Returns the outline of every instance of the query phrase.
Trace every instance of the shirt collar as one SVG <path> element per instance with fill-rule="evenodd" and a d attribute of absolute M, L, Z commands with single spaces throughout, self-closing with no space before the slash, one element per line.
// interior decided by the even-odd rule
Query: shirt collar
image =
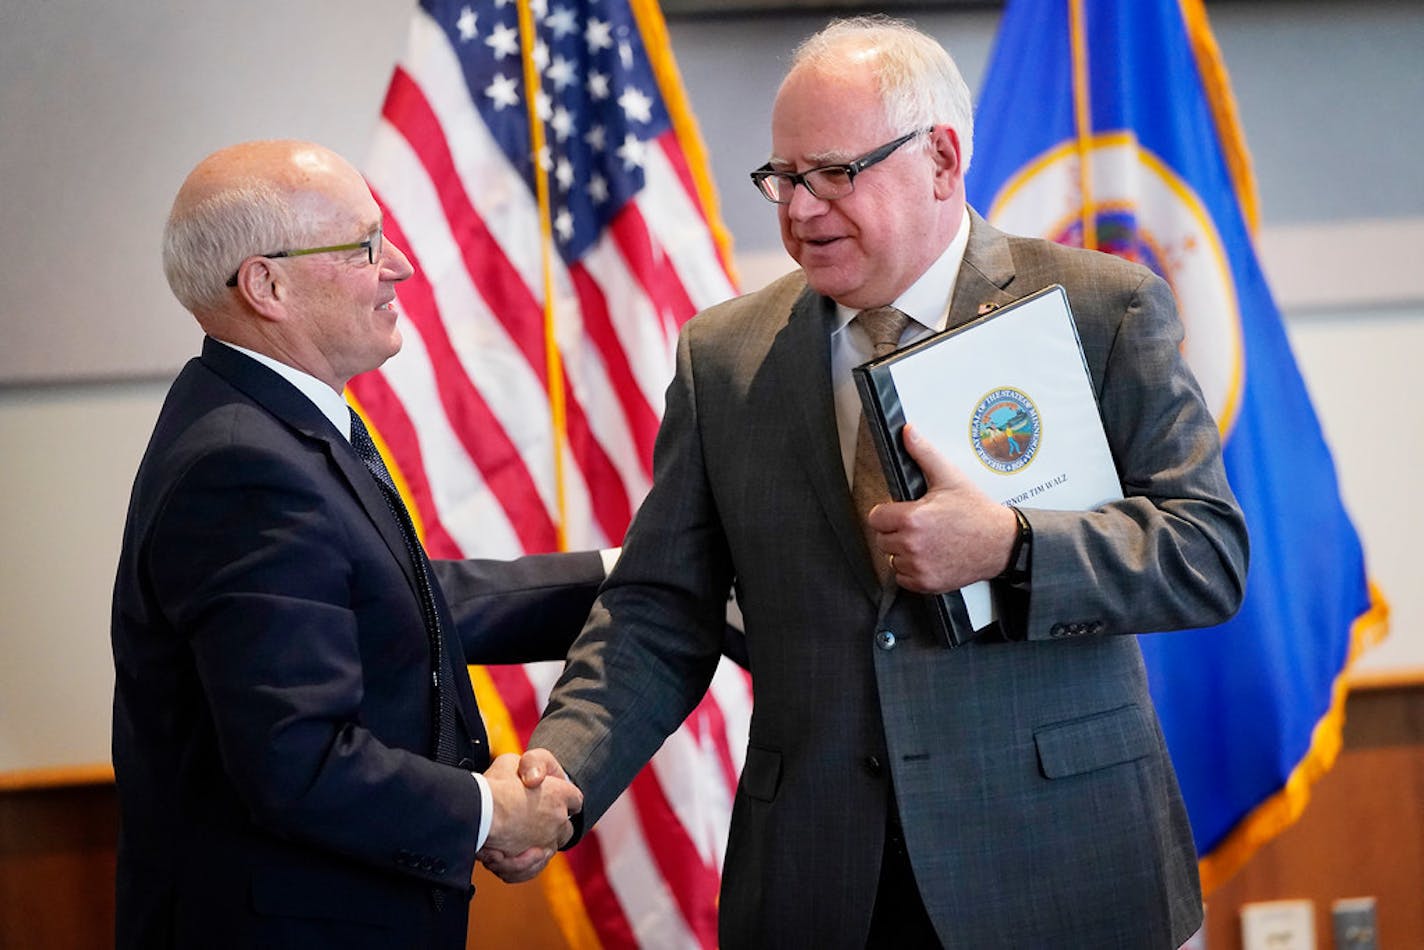
<path fill-rule="evenodd" d="M 914 283 L 891 303 L 916 322 L 936 332 L 943 330 L 947 324 L 949 306 L 967 247 L 970 227 L 970 216 L 966 207 L 957 233 L 945 250 Z M 859 310 L 836 304 L 837 319 L 835 331 L 839 331 L 849 324 Z"/>
<path fill-rule="evenodd" d="M 350 410 L 342 395 L 313 376 L 261 353 L 221 340 L 216 341 L 247 356 L 267 367 L 290 383 L 309 399 L 349 442 L 350 436 Z"/>

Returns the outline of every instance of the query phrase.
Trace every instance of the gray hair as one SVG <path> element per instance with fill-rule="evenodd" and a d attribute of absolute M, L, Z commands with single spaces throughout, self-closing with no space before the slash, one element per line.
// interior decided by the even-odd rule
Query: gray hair
<path fill-rule="evenodd" d="M 306 237 L 299 232 L 298 220 L 289 197 L 267 181 L 256 178 L 236 179 L 221 190 L 193 204 L 175 203 L 164 229 L 162 254 L 164 271 L 173 294 L 189 312 L 209 311 L 222 306 L 226 299 L 226 282 L 247 257 L 299 245 Z"/>
<path fill-rule="evenodd" d="M 880 52 L 873 67 L 888 124 L 903 133 L 933 125 L 948 124 L 958 133 L 963 170 L 968 170 L 973 148 L 973 107 L 969 90 L 956 64 L 942 45 L 907 22 L 880 14 L 837 19 L 801 43 L 792 54 L 791 69 L 806 66 L 836 70 L 844 67 L 844 52 L 849 48 L 875 47 Z M 927 139 L 919 138 L 913 147 L 927 148 Z"/>

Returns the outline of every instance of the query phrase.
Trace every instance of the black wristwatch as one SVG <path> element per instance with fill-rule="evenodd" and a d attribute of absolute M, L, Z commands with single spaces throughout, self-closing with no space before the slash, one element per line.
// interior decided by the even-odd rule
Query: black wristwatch
<path fill-rule="evenodd" d="M 993 580 L 1015 586 L 1025 586 L 1029 581 L 1032 547 L 1032 529 L 1025 515 L 1016 507 L 1010 506 L 1018 522 L 1018 532 L 1013 543 L 1007 567 L 998 575 Z"/>

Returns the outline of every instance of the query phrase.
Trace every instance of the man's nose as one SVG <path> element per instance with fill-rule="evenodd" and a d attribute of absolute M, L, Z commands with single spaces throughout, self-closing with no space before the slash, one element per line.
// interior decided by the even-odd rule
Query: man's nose
<path fill-rule="evenodd" d="M 819 215 L 827 210 L 830 202 L 814 195 L 804 183 L 795 183 L 792 188 L 790 201 L 785 205 L 788 215 L 797 220 L 802 220 Z"/>
<path fill-rule="evenodd" d="M 393 242 L 386 240 L 383 245 L 382 255 L 379 263 L 382 279 L 397 282 L 404 281 L 413 275 L 413 266 L 403 251 Z"/>

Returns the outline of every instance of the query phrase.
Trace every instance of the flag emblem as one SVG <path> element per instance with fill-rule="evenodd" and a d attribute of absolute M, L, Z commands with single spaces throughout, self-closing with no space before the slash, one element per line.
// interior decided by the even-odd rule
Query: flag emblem
<path fill-rule="evenodd" d="M 970 440 L 978 459 L 992 471 L 1006 475 L 1021 471 L 1029 465 L 1036 455 L 1040 444 L 1042 427 L 1037 407 L 1027 395 L 1018 389 L 1006 387 L 993 390 L 981 399 L 972 415 L 969 428 Z"/>
<path fill-rule="evenodd" d="M 1190 184 L 1127 131 L 1095 135 L 1085 147 L 1070 139 L 1059 143 L 1028 164 L 1004 186 L 987 217 L 1011 233 L 1038 235 L 1072 246 L 1089 246 L 1141 263 L 1163 276 L 1173 288 L 1186 334 L 1184 352 L 1221 430 L 1228 431 L 1234 416 L 1242 367 L 1239 306 L 1224 245 L 1203 203 Z M 1083 168 L 1090 168 L 1090 207 L 1084 207 Z"/>

